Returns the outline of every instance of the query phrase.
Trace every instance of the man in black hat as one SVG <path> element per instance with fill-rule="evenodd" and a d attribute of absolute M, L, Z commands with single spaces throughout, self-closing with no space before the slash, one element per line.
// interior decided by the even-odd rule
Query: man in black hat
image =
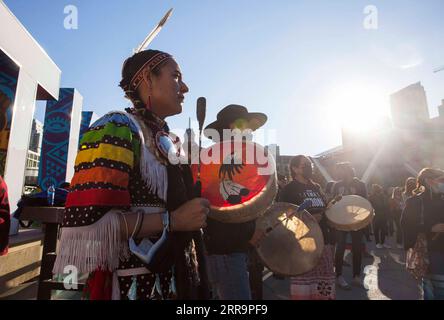
<path fill-rule="evenodd" d="M 262 298 L 262 267 L 258 269 L 258 260 L 255 256 L 255 250 L 251 247 L 250 242 L 255 235 L 256 224 L 255 220 L 243 223 L 223 223 L 207 217 L 207 226 L 204 231 L 204 239 L 208 257 L 208 272 L 214 295 L 223 300 L 245 300 Z M 216 142 L 233 139 L 233 129 L 240 129 L 244 139 L 251 140 L 252 138 L 250 133 L 265 124 L 267 117 L 264 113 L 249 113 L 246 107 L 238 105 L 228 105 L 217 114 L 217 120 L 207 126 L 204 132 L 205 136 Z M 250 266 L 250 276 L 248 271 Z"/>

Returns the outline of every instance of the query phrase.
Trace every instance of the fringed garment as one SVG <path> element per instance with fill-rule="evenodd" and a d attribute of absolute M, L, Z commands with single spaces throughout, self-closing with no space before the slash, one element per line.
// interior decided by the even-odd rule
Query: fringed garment
<path fill-rule="evenodd" d="M 154 137 L 158 131 L 170 132 L 166 123 L 150 112 L 131 109 L 129 113 L 119 112 L 111 112 L 94 123 L 84 135 L 81 141 L 75 164 L 75 172 L 67 200 L 57 257 L 53 271 L 56 275 L 63 273 L 66 265 L 74 265 L 80 273 L 90 273 L 86 286 L 85 297 L 91 299 L 195 299 L 200 298 L 198 292 L 204 292 L 200 275 L 202 263 L 197 258 L 204 255 L 199 251 L 201 241 L 200 234 L 187 232 L 171 232 L 165 245 L 167 253 L 155 270 L 149 270 L 147 265 L 131 253 L 128 248 L 128 241 L 121 239 L 121 215 L 131 211 L 135 212 L 141 210 L 146 214 L 160 213 L 166 210 L 171 212 L 187 201 L 193 198 L 193 181 L 189 167 L 185 165 L 172 165 L 160 153 L 155 144 Z M 160 237 L 149 239 L 155 243 Z"/>

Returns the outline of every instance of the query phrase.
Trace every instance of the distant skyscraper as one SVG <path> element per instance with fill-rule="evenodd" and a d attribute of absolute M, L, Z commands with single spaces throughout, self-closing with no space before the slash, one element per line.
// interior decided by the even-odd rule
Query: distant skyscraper
<path fill-rule="evenodd" d="M 396 128 L 417 128 L 429 120 L 429 114 L 426 95 L 424 88 L 419 81 L 391 95 L 391 110 L 393 123 Z"/>
<path fill-rule="evenodd" d="M 42 144 L 43 130 L 43 124 L 39 121 L 35 119 L 33 119 L 32 128 L 29 146 L 29 150 L 30 150 L 36 153 L 40 154 L 41 144 Z"/>
<path fill-rule="evenodd" d="M 444 99 L 443 99 L 440 106 L 438 106 L 439 116 L 440 118 L 444 118 Z"/>

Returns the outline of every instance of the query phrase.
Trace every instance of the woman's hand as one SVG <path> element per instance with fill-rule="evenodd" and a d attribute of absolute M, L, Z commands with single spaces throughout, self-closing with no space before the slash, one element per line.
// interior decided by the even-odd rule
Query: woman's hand
<path fill-rule="evenodd" d="M 171 229 L 174 231 L 196 231 L 202 228 L 206 227 L 206 221 L 210 208 L 210 204 L 208 200 L 203 198 L 196 198 L 187 202 L 171 213 Z"/>

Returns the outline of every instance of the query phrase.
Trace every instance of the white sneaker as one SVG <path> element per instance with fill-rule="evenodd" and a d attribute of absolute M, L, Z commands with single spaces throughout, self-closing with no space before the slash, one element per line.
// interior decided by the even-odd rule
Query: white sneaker
<path fill-rule="evenodd" d="M 389 249 L 391 249 L 391 246 L 387 244 L 384 244 L 383 247 Z"/>
<path fill-rule="evenodd" d="M 341 288 L 345 290 L 349 290 L 351 289 L 350 285 L 346 282 L 343 276 L 341 275 L 342 276 L 338 276 L 336 280 L 337 285 Z"/>
<path fill-rule="evenodd" d="M 376 248 L 381 249 L 383 248 L 383 245 L 378 243 L 376 246 Z"/>

